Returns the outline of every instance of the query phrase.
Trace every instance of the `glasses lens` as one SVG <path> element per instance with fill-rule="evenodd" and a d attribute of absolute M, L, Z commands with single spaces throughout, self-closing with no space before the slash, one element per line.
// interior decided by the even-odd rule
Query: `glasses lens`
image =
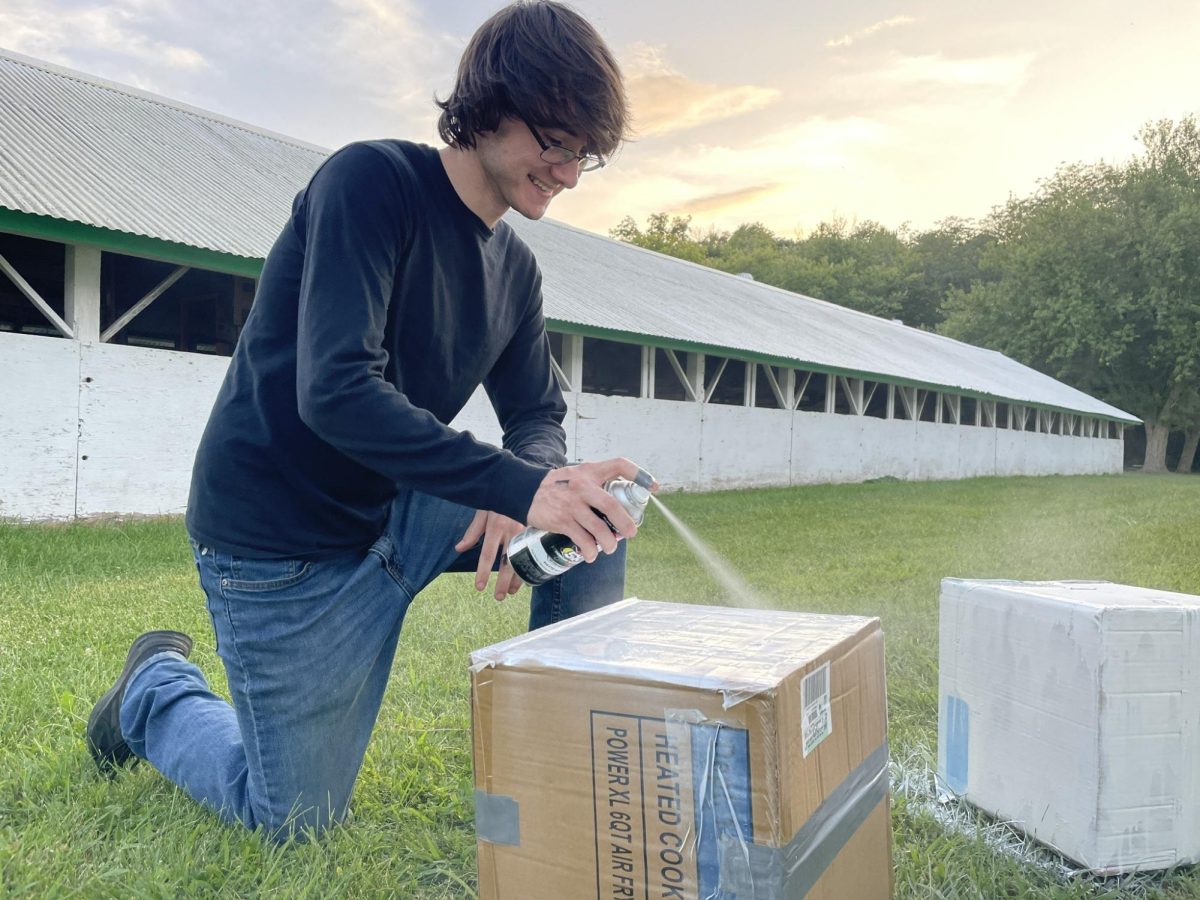
<path fill-rule="evenodd" d="M 594 171 L 603 167 L 607 162 L 603 159 L 598 157 L 584 156 L 579 171 L 586 172 Z"/>
<path fill-rule="evenodd" d="M 554 146 L 550 146 L 543 151 L 540 155 L 543 160 L 552 165 L 562 165 L 575 159 L 576 155 L 571 151 L 564 147 Z"/>

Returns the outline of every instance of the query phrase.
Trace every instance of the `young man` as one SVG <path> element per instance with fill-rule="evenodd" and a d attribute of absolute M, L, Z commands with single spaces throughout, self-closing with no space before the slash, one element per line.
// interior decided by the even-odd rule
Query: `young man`
<path fill-rule="evenodd" d="M 381 703 L 405 612 L 417 593 L 444 570 L 474 571 L 479 591 L 498 568 L 494 594 L 500 600 L 520 586 L 502 551 L 524 522 L 572 537 L 589 563 L 533 591 L 530 626 L 536 627 L 622 597 L 625 539 L 637 533 L 634 521 L 601 486 L 612 477 L 637 478 L 641 470 L 624 458 L 565 467 L 564 403 L 551 368 L 536 261 L 500 217 L 510 208 L 537 220 L 553 198 L 617 149 L 627 124 L 622 80 L 612 54 L 587 22 L 563 5 L 542 1 L 517 3 L 492 16 L 470 41 L 438 124 L 446 148 L 386 140 L 352 145 L 331 156 L 297 197 L 290 219 L 266 260 L 253 306 L 196 456 L 187 524 L 233 703 L 216 696 L 188 657 L 192 640 L 178 632 L 150 632 L 135 641 L 117 684 L 99 701 L 88 724 L 88 746 L 103 769 L 140 757 L 221 816 L 281 839 L 300 831 L 316 832 L 342 819 Z M 503 427 L 503 451 L 447 426 L 482 382 Z"/>

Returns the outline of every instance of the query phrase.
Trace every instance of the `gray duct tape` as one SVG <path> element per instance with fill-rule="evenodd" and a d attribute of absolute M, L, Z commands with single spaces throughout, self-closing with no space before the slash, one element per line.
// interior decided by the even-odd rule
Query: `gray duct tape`
<path fill-rule="evenodd" d="M 474 793 L 475 805 L 476 830 L 478 839 L 490 843 L 516 846 L 520 845 L 519 805 L 514 798 L 503 795 L 493 795 L 476 788 Z"/>
<path fill-rule="evenodd" d="M 869 755 L 820 805 L 787 846 L 776 848 L 741 843 L 728 836 L 722 838 L 720 852 L 721 891 L 756 900 L 802 900 L 849 840 L 888 792 L 887 746 L 885 742 Z"/>

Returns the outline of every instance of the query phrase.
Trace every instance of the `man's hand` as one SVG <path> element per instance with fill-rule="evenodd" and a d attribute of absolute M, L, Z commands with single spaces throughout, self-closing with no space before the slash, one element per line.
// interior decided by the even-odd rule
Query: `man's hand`
<path fill-rule="evenodd" d="M 455 546 L 456 552 L 463 553 L 470 549 L 483 539 L 476 574 L 475 584 L 478 591 L 483 591 L 486 587 L 497 556 L 504 553 L 509 541 L 524 528 L 519 522 L 494 512 L 479 509 L 467 530 Z M 514 571 L 505 556 L 499 569 L 494 591 L 495 600 L 499 601 L 517 592 L 523 583 Z"/>
<path fill-rule="evenodd" d="M 636 479 L 640 470 L 636 464 L 622 457 L 599 462 L 588 462 L 551 470 L 546 476 L 535 494 L 528 513 L 528 521 L 530 525 L 567 536 L 574 542 L 587 562 L 593 562 L 601 550 L 609 555 L 616 550 L 618 539 L 633 537 L 637 532 L 637 525 L 621 504 L 602 487 L 613 478 Z M 597 513 L 603 514 L 619 533 L 615 535 Z M 656 481 L 650 489 L 654 492 L 659 487 Z"/>

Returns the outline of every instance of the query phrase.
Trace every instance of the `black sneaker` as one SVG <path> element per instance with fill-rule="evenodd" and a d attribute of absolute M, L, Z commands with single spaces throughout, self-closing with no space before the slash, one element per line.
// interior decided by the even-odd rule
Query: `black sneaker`
<path fill-rule="evenodd" d="M 175 652 L 187 659 L 192 648 L 192 640 L 188 635 L 174 631 L 152 631 L 140 635 L 132 644 L 124 668 L 113 687 L 100 698 L 89 717 L 86 732 L 88 748 L 101 771 L 112 776 L 116 769 L 130 760 L 134 756 L 125 741 L 120 726 L 119 713 L 128 683 L 136 669 L 151 656 L 166 651 Z"/>

